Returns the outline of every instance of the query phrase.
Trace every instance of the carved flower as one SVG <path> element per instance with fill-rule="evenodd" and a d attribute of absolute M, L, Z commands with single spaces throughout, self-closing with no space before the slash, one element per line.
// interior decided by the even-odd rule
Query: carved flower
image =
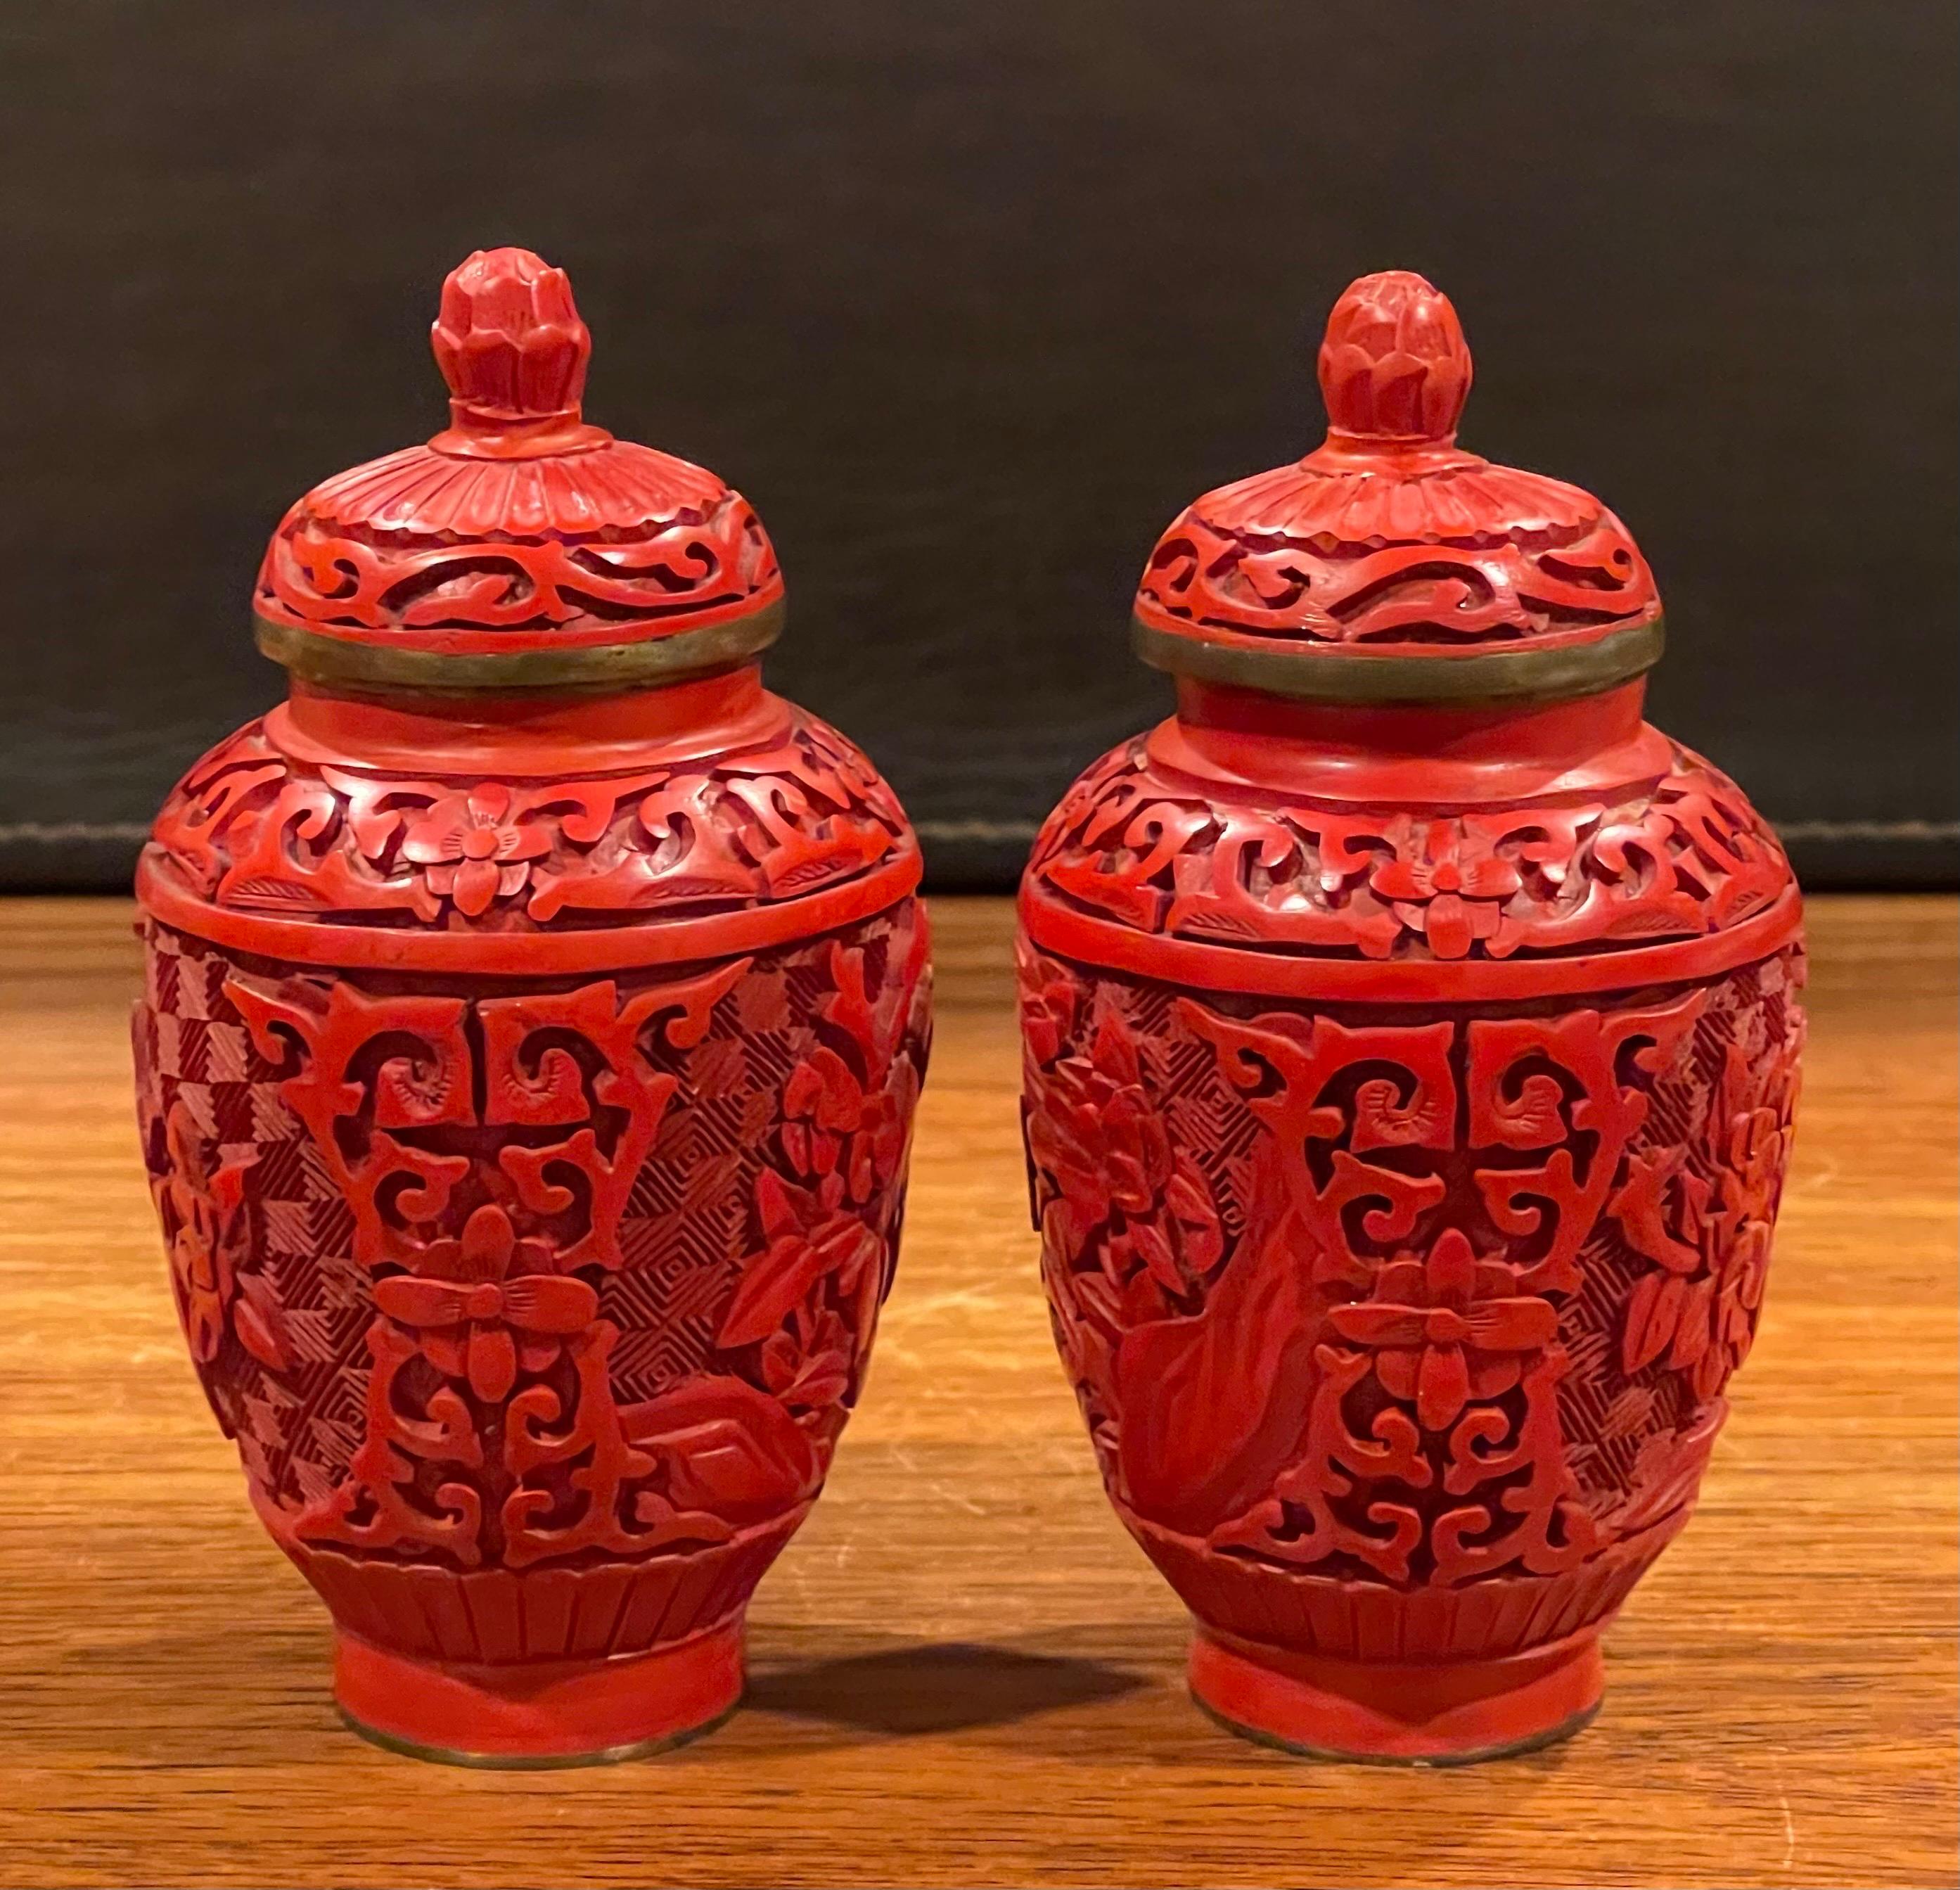
<path fill-rule="evenodd" d="M 1397 820 L 1388 835 L 1395 850 L 1392 859 L 1378 866 L 1370 876 L 1370 889 L 1391 906 L 1408 930 L 1422 934 L 1437 956 L 1446 959 L 1463 958 L 1475 940 L 1491 938 L 1499 929 L 1503 905 L 1520 889 L 1523 880 L 1516 865 L 1496 852 L 1492 839 L 1455 820 Z"/>
<path fill-rule="evenodd" d="M 1026 1125 L 1029 1160 L 1055 1184 L 1042 1218 L 1046 1236 L 1068 1262 L 1077 1261 L 1100 1230 L 1105 1233 L 1101 1262 L 1111 1287 L 1120 1293 L 1143 1280 L 1172 1299 L 1182 1298 L 1214 1270 L 1223 1256 L 1223 1234 L 1211 1190 L 1191 1155 L 1173 1150 L 1163 1112 L 1145 1090 L 1135 1041 L 1121 1020 L 1106 1015 L 1087 1055 L 1060 1058 L 1046 1073 Z M 1160 1316 L 1166 1307 L 1147 1291 L 1134 1311 L 1140 1316 Z"/>
<path fill-rule="evenodd" d="M 471 1214 L 460 1238 L 431 1242 L 423 1258 L 423 1273 L 384 1277 L 374 1285 L 374 1304 L 387 1316 L 415 1331 L 422 1350 L 437 1369 L 451 1376 L 465 1377 L 479 1399 L 496 1403 L 508 1395 L 520 1365 L 533 1372 L 545 1369 L 556 1358 L 564 1338 L 582 1331 L 597 1316 L 597 1293 L 581 1278 L 552 1273 L 550 1252 L 540 1242 L 518 1240 L 505 1209 L 489 1203 Z"/>
<path fill-rule="evenodd" d="M 715 1340 L 723 1349 L 756 1346 L 762 1380 L 813 1433 L 822 1433 L 839 1411 L 862 1350 L 869 1346 L 885 1287 L 900 1203 L 894 1185 L 904 1171 L 918 1080 L 918 1061 L 905 1045 L 909 1026 L 866 988 L 866 953 L 833 943 L 828 956 L 832 989 L 816 1004 L 817 1015 L 854 1053 L 851 1061 L 827 1043 L 813 1042 L 785 1081 L 775 1160 L 762 1166 L 755 1181 L 755 1205 L 764 1244 L 742 1262 L 734 1293 Z"/>
<path fill-rule="evenodd" d="M 1420 1422 L 1430 1431 L 1448 1428 L 1471 1400 L 1494 1398 L 1519 1383 L 1524 1356 L 1551 1344 L 1557 1335 L 1557 1311 L 1543 1298 L 1516 1293 L 1514 1271 L 1500 1262 L 1478 1260 L 1465 1235 L 1453 1227 L 1440 1235 L 1425 1258 L 1402 1256 L 1379 1268 L 1370 1300 L 1332 1308 L 1328 1322 L 1341 1338 L 1373 1354 L 1374 1374 L 1392 1397 L 1414 1405 Z"/>
<path fill-rule="evenodd" d="M 1623 1369 L 1635 1372 L 1664 1354 L 1668 1367 L 1688 1373 L 1698 1398 L 1712 1398 L 1749 1351 L 1764 1289 L 1773 1225 L 1791 1137 L 1796 1080 L 1793 1055 L 1750 1056 L 1739 1043 L 1729 1043 L 1714 1101 L 1714 1116 L 1723 1131 L 1713 1180 L 1690 1169 L 1685 1147 L 1629 1158 L 1627 1176 L 1611 1204 L 1632 1246 L 1659 1268 L 1643 1276 L 1630 1294 L 1621 1348 Z"/>
<path fill-rule="evenodd" d="M 727 1348 L 763 1341 L 776 1346 L 774 1366 L 765 1350 L 765 1373 L 799 1375 L 803 1369 L 778 1341 L 786 1319 L 805 1362 L 834 1349 L 816 1290 L 828 1281 L 849 1311 L 851 1329 L 868 1336 L 885 1281 L 885 1244 L 866 1216 L 870 1203 L 895 1179 L 905 1158 L 918 1077 L 908 1058 L 896 1059 L 883 1087 L 868 1093 L 842 1057 L 820 1045 L 794 1071 L 786 1087 L 781 1145 L 792 1181 L 765 1166 L 756 1179 L 756 1206 L 767 1245 L 747 1260 L 717 1343 Z M 847 1376 L 852 1349 L 841 1319 L 837 1328 Z"/>
<path fill-rule="evenodd" d="M 1066 975 L 1047 975 L 1053 969 L 1036 958 L 1023 944 L 1020 975 L 1020 1018 L 1024 1044 L 1036 1068 L 1042 1070 L 1059 1057 L 1074 1029 L 1077 1003 L 1078 985 Z"/>
<path fill-rule="evenodd" d="M 861 1206 L 895 1177 L 905 1153 L 918 1083 L 909 1061 L 900 1059 L 886 1087 L 867 1094 L 842 1058 L 827 1047 L 819 1046 L 793 1072 L 785 1088 L 782 1146 L 792 1172 L 822 1188 L 834 1178 L 837 1200 Z"/>
<path fill-rule="evenodd" d="M 279 1309 L 266 1282 L 240 1274 L 239 1264 L 246 1256 L 244 1166 L 225 1163 L 212 1172 L 205 1155 L 204 1140 L 182 1100 L 172 1107 L 164 1127 L 170 1166 L 154 1189 L 169 1246 L 170 1262 L 183 1328 L 194 1360 L 208 1364 L 216 1357 L 228 1325 L 245 1350 L 273 1370 L 284 1370 L 290 1363 Z"/>
<path fill-rule="evenodd" d="M 511 791 L 495 782 L 446 794 L 407 822 L 401 851 L 402 858 L 422 868 L 430 893 L 452 899 L 459 911 L 472 918 L 482 915 L 495 900 L 522 892 L 530 877 L 531 863 L 549 853 L 552 842 L 544 829 L 513 818 Z"/>

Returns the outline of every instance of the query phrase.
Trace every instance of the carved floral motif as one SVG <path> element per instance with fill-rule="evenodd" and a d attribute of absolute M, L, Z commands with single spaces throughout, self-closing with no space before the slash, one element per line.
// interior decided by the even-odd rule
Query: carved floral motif
<path fill-rule="evenodd" d="M 1698 1149 L 1681 1146 L 1633 1160 L 1611 1208 L 1635 1250 L 1656 1268 L 1637 1280 L 1628 1302 L 1621 1353 L 1624 1369 L 1633 1372 L 1664 1355 L 1667 1367 L 1688 1374 L 1698 1397 L 1709 1398 L 1748 1356 L 1765 1284 L 1771 1240 L 1788 1160 L 1799 1083 L 1796 1058 L 1731 1041 L 1726 1047 L 1711 1112 L 1710 1140 Z"/>
<path fill-rule="evenodd" d="M 867 988 L 865 954 L 833 943 L 828 950 L 830 988 L 818 1003 L 817 1015 L 835 1041 L 819 1045 L 788 1077 L 772 1154 L 756 1178 L 756 1208 L 765 1244 L 742 1262 L 740 1281 L 716 1340 L 726 1351 L 758 1345 L 760 1379 L 807 1427 L 828 1432 L 872 1338 L 896 1250 L 896 1219 L 924 1054 L 918 1017 Z M 923 975 L 924 933 L 918 928 L 908 940 L 915 957 L 904 969 L 902 988 L 916 988 Z"/>
<path fill-rule="evenodd" d="M 425 901 L 421 915 L 433 918 L 446 898 L 466 917 L 479 918 L 495 901 L 511 899 L 527 889 L 533 862 L 551 852 L 552 835 L 543 825 L 523 822 L 514 816 L 518 799 L 504 783 L 488 782 L 441 794 L 403 824 L 398 857 L 412 867 L 419 867 Z M 381 851 L 392 836 L 391 830 L 374 835 Z"/>
<path fill-rule="evenodd" d="M 1179 996 L 1144 982 L 1079 969 L 1023 945 L 1021 969 L 1029 1179 L 1058 1338 L 1114 1498 L 1154 1554 L 1172 1557 L 1188 1595 L 1261 1567 L 1292 1580 L 1445 1591 L 1500 1577 L 1580 1580 L 1683 1513 L 1720 1414 L 1720 1391 L 1753 1332 L 1788 1131 L 1801 1023 L 1790 995 L 1793 953 L 1697 989 L 1628 1004 L 1479 1014 L 1405 1010 L 1392 1021 Z M 1138 1266 L 1144 1251 L 1204 1264 Z"/>
<path fill-rule="evenodd" d="M 781 743 L 638 772 L 545 783 L 415 778 L 299 762 L 276 748 L 260 723 L 250 725 L 199 764 L 173 793 L 155 825 L 153 842 L 177 874 L 206 900 L 231 909 L 351 923 L 463 925 L 498 930 L 535 930 L 577 915 L 773 903 L 851 879 L 910 847 L 908 829 L 891 792 L 848 743 L 823 724 L 800 714 Z"/>
<path fill-rule="evenodd" d="M 912 1109 L 925 1052 L 924 931 L 909 907 L 817 945 L 729 963 L 695 976 L 439 995 L 366 990 L 349 978 L 246 968 L 159 929 L 158 994 L 138 1022 L 151 1163 L 196 1357 L 216 1405 L 240 1437 L 263 1513 L 298 1557 L 409 1558 L 463 1570 L 694 1551 L 792 1519 L 815 1493 L 854 1396 L 895 1251 Z M 193 1102 L 259 1140 L 250 1160 L 212 1172 L 190 1123 Z M 632 1278 L 664 1252 L 690 1255 L 725 1227 L 718 1257 L 694 1258 L 674 1311 L 648 1322 L 671 1293 Z M 792 974 L 814 990 L 809 1023 L 793 1023 L 784 995 Z M 706 1290 L 725 1307 L 704 1333 L 685 1310 Z M 695 1204 L 671 1221 L 647 1217 L 654 1201 Z M 218 1349 L 228 1316 L 249 1358 Z"/>
<path fill-rule="evenodd" d="M 1616 796 L 1560 805 L 1443 813 L 1302 804 L 1262 810 L 1158 768 L 1141 739 L 1112 752 L 1087 773 L 1042 828 L 1028 872 L 1034 892 L 1138 931 L 1318 955 L 1381 959 L 1411 953 L 1443 960 L 1506 958 L 1702 935 L 1732 925 L 1772 903 L 1790 885 L 1788 864 L 1773 833 L 1728 778 L 1689 751 L 1672 746 L 1673 770 L 1659 781 L 1634 783 Z"/>
<path fill-rule="evenodd" d="M 152 1192 L 166 1241 L 180 1319 L 194 1360 L 207 1367 L 216 1360 L 228 1332 L 255 1359 L 276 1370 L 289 1363 L 282 1313 L 267 1281 L 253 1268 L 245 1201 L 245 1164 L 226 1160 L 213 1168 L 203 1136 L 187 1106 L 180 1101 L 170 1109 L 162 1128 L 170 1163 L 165 1172 L 152 1177 Z"/>
<path fill-rule="evenodd" d="M 1107 1019 L 1081 1052 L 1061 1054 L 1071 1033 L 1079 990 L 1070 980 L 1049 978 L 1028 995 L 1032 1054 L 1047 1058 L 1044 1108 L 1026 1118 L 1030 1163 L 1060 1182 L 1044 1208 L 1044 1232 L 1071 1265 L 1094 1246 L 1097 1265 L 1076 1283 L 1112 1315 L 1160 1316 L 1188 1300 L 1223 1257 L 1223 1235 L 1209 1186 L 1190 1152 L 1173 1147 L 1162 1115 L 1146 1091 L 1134 1039 Z"/>
<path fill-rule="evenodd" d="M 542 1373 L 558 1361 L 565 1338 L 584 1332 L 597 1319 L 599 1300 L 594 1288 L 584 1280 L 553 1272 L 551 1252 L 542 1241 L 518 1241 L 507 1208 L 487 1202 L 472 1212 L 459 1237 L 429 1242 L 416 1274 L 390 1274 L 377 1281 L 373 1293 L 377 1310 L 415 1334 L 423 1354 L 444 1376 L 465 1379 L 479 1400 L 494 1404 L 508 1397 L 519 1370 Z"/>
<path fill-rule="evenodd" d="M 1480 1260 L 1462 1231 L 1450 1227 L 1438 1235 L 1425 1257 L 1408 1255 L 1384 1263 L 1376 1274 L 1369 1299 L 1330 1307 L 1327 1318 L 1332 1335 L 1346 1346 L 1369 1354 L 1376 1378 L 1391 1398 L 1413 1406 L 1424 1430 L 1446 1431 L 1469 1402 L 1493 1401 L 1519 1383 L 1525 1360 L 1545 1351 L 1557 1337 L 1557 1312 L 1548 1300 L 1517 1292 L 1517 1270 L 1501 1260 Z"/>

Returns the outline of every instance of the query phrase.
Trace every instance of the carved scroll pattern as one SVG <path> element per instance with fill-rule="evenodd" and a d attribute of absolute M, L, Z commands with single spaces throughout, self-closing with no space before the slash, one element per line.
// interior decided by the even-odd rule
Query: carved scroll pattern
<path fill-rule="evenodd" d="M 1263 811 L 1160 775 L 1140 740 L 1108 756 L 1086 773 L 1042 829 L 1028 871 L 1037 892 L 1138 932 L 1312 956 L 1500 959 L 1698 936 L 1730 927 L 1771 905 L 1791 884 L 1789 865 L 1773 832 L 1726 776 L 1678 746 L 1671 773 L 1612 797 L 1561 805 L 1444 813 L 1303 804 Z"/>
<path fill-rule="evenodd" d="M 1681 1510 L 1690 1500 L 1721 1413 L 1720 1390 L 1753 1335 L 1787 1139 L 1801 1031 L 1793 951 L 1702 988 L 1630 1004 L 1475 1013 L 1261 1009 L 1255 1001 L 1193 1000 L 1147 982 L 1087 972 L 1023 947 L 1022 982 L 1029 1176 L 1058 1343 L 1118 1506 L 1220 1556 L 1342 1580 L 1449 1589 L 1494 1576 L 1556 1576 Z"/>
<path fill-rule="evenodd" d="M 145 1138 L 196 1363 L 275 1534 L 310 1551 L 476 1569 L 689 1552 L 794 1514 L 816 1492 L 856 1392 L 896 1246 L 911 1119 L 927 1048 L 924 930 L 910 903 L 844 934 L 680 978 L 603 979 L 557 990 L 495 985 L 429 996 L 243 964 L 159 926 L 151 928 L 151 992 L 136 1018 Z"/>
<path fill-rule="evenodd" d="M 853 746 L 822 724 L 800 715 L 781 744 L 636 773 L 542 782 L 429 779 L 305 765 L 283 755 L 255 723 L 205 759 L 176 789 L 156 823 L 153 845 L 199 896 L 231 911 L 364 924 L 521 932 L 671 908 L 711 911 L 788 900 L 863 875 L 908 845 L 904 818 L 889 791 Z"/>

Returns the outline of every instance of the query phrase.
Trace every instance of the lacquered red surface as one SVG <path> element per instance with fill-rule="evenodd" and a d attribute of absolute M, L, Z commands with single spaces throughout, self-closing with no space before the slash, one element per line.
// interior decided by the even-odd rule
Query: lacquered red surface
<path fill-rule="evenodd" d="M 1578 1731 L 1599 1707 L 1605 1676 L 1598 1629 L 1497 1660 L 1404 1664 L 1293 1655 L 1205 1629 L 1194 1637 L 1189 1670 L 1194 1697 L 1230 1729 L 1312 1756 L 1359 1758 L 1392 1763 L 1454 1764 L 1532 1749 Z"/>
<path fill-rule="evenodd" d="M 859 1387 L 897 1252 L 912 1116 L 930 1039 L 928 950 L 916 840 L 891 793 L 848 740 L 765 691 L 753 661 L 647 688 L 357 691 L 296 680 L 289 699 L 193 765 L 160 814 L 138 873 L 149 973 L 135 1025 L 139 1120 L 192 1360 L 266 1526 L 332 1611 L 342 1710 L 386 1743 L 470 1761 L 555 1763 L 666 1743 L 719 1719 L 740 1694 L 742 1614 L 754 1586 L 815 1501 Z M 428 446 L 327 482 L 282 523 L 258 606 L 348 641 L 453 655 L 653 637 L 772 603 L 781 585 L 759 526 L 714 476 L 588 428 L 578 411 L 588 340 L 562 275 L 523 252 L 491 252 L 451 277 L 434 341 L 453 391 L 452 426 Z M 727 529 L 737 549 L 720 564 L 702 540 Z"/>
<path fill-rule="evenodd" d="M 1653 575 L 1624 526 L 1592 495 L 1557 480 L 1491 463 L 1456 446 L 1456 428 L 1472 378 L 1470 357 L 1454 308 L 1431 285 L 1405 272 L 1386 272 L 1351 285 L 1334 311 L 1316 366 L 1331 423 L 1325 442 L 1300 460 L 1204 494 L 1166 530 L 1147 562 L 1135 603 L 1138 617 L 1159 629 L 1236 632 L 1334 657 L 1399 649 L 1434 654 L 1477 647 L 1572 648 L 1659 615 Z"/>
<path fill-rule="evenodd" d="M 711 471 L 585 423 L 581 405 L 591 344 L 563 274 L 526 250 L 504 249 L 476 253 L 448 278 L 431 342 L 450 392 L 450 425 L 428 441 L 337 474 L 301 498 L 275 529 L 259 574 L 253 609 L 271 622 L 346 641 L 453 655 L 499 655 L 652 640 L 751 615 L 780 600 L 784 585 L 772 546 L 752 508 Z"/>
<path fill-rule="evenodd" d="M 334 1672 L 336 1700 L 357 1731 L 413 1755 L 489 1765 L 542 1766 L 635 1756 L 714 1726 L 739 1704 L 744 1681 L 740 1625 L 726 1623 L 693 1637 L 615 1660 L 431 1664 L 386 1651 L 342 1631 L 335 1636 Z"/>
<path fill-rule="evenodd" d="M 1429 1763 L 1488 1757 L 1575 1731 L 1599 1702 L 1600 1631 L 1687 1517 L 1755 1325 L 1793 1118 L 1802 1030 L 1799 902 L 1780 846 L 1734 784 L 1642 721 L 1642 682 L 1504 704 L 1336 705 L 1181 678 L 1176 715 L 1090 767 L 1043 828 L 1022 886 L 1021 976 L 1029 1176 L 1058 1343 L 1116 1510 L 1197 1618 L 1193 1690 L 1227 1724 L 1303 1752 Z M 1658 612 L 1651 578 L 1620 524 L 1586 495 L 1460 454 L 1452 438 L 1470 368 L 1453 310 L 1419 278 L 1360 282 L 1337 307 L 1320 365 L 1335 430 L 1306 461 L 1202 498 L 1171 528 L 1145 572 L 1138 616 L 1181 635 L 1225 620 L 1273 639 L 1407 652 L 1583 643 Z"/>

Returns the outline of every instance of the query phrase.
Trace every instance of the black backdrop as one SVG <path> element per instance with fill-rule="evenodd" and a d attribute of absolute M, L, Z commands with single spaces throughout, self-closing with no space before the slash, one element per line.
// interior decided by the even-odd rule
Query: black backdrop
<path fill-rule="evenodd" d="M 1653 692 L 1656 719 L 1743 779 L 1818 884 L 1943 883 L 1955 870 L 1955 11 L 1949 0 L 1712 0 L 1710 5 L 1456 4 L 1455 0 L 858 0 L 807 6 L 58 1 L 0 19 L 0 209 L 9 346 L 0 414 L 5 686 L 0 689 L 0 884 L 113 886 L 168 781 L 203 747 L 274 697 L 279 677 L 250 651 L 245 605 L 263 538 L 288 500 L 329 472 L 427 434 L 444 417 L 425 336 L 443 272 L 474 247 L 518 241 L 568 268 L 597 343 L 591 416 L 715 467 L 758 504 L 785 563 L 791 622 L 771 678 L 867 745 L 919 821 L 937 885 L 1010 885 L 1034 822 L 1078 766 L 1163 710 L 1165 686 L 1126 656 L 1127 599 L 1154 533 L 1198 489 L 1298 454 L 1319 438 L 1309 351 L 1328 303 L 1354 274 L 1386 266 L 1421 269 L 1456 301 L 1478 361 L 1466 443 L 1595 488 L 1632 524 L 1661 578 L 1672 645 Z"/>

